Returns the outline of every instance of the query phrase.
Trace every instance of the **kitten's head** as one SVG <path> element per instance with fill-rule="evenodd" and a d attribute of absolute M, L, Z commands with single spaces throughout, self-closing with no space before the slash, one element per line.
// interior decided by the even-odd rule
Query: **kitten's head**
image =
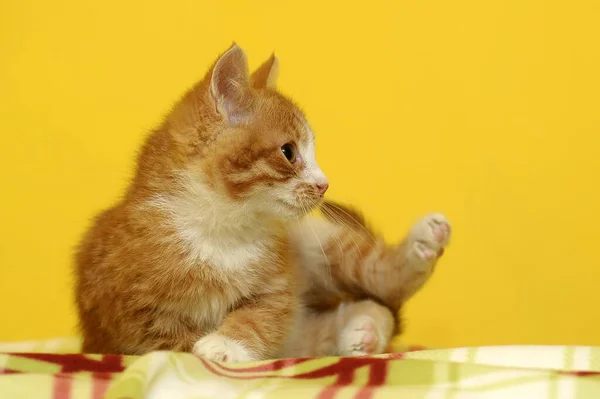
<path fill-rule="evenodd" d="M 249 76 L 246 54 L 235 44 L 218 59 L 203 81 L 186 96 L 170 117 L 170 130 L 173 137 L 187 148 L 185 167 L 193 176 L 219 195 L 243 205 L 251 212 L 255 211 L 282 218 L 298 218 L 318 206 L 328 186 L 328 181 L 315 160 L 314 135 L 304 115 L 296 105 L 275 90 L 278 62 L 274 55 Z"/>

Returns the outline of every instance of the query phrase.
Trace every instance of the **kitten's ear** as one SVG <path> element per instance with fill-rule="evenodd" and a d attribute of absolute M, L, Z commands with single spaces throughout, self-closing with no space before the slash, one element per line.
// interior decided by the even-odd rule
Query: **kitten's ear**
<path fill-rule="evenodd" d="M 215 64 L 212 73 L 210 87 L 210 96 L 214 103 L 216 111 L 226 120 L 233 123 L 241 122 L 248 115 L 252 98 L 249 87 L 247 59 L 243 50 L 234 43 L 231 48 L 224 53 Z"/>
<path fill-rule="evenodd" d="M 273 52 L 270 58 L 266 61 L 252 74 L 250 79 L 252 87 L 257 89 L 266 88 L 273 89 L 276 87 L 276 83 L 279 72 L 279 61 Z"/>

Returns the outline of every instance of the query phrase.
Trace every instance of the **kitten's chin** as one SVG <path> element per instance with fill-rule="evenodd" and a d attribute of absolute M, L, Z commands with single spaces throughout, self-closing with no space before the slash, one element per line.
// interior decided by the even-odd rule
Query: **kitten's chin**
<path fill-rule="evenodd" d="M 291 203 L 280 199 L 278 208 L 283 212 L 281 216 L 287 219 L 292 220 L 299 219 L 307 215 L 316 209 L 322 202 L 322 200 L 301 203 Z"/>

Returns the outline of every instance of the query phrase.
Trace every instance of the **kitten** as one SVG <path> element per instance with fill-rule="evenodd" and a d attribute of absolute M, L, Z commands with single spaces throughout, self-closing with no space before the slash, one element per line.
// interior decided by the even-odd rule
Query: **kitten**
<path fill-rule="evenodd" d="M 84 237 L 76 256 L 76 299 L 85 353 L 141 354 L 155 350 L 187 351 L 211 360 L 246 361 L 288 356 L 353 355 L 381 352 L 394 332 L 396 311 L 425 282 L 449 236 L 449 225 L 443 216 L 432 216 L 417 224 L 403 244 L 395 248 L 374 237 L 358 214 L 332 203 L 323 203 L 324 218 L 306 218 L 300 223 L 292 223 L 320 205 L 329 182 L 315 161 L 313 133 L 300 109 L 274 89 L 279 61 L 273 56 L 249 76 L 245 53 L 235 43 L 210 69 L 205 77 L 178 102 L 159 128 L 149 136 L 139 156 L 136 173 L 121 203 L 100 214 Z"/>

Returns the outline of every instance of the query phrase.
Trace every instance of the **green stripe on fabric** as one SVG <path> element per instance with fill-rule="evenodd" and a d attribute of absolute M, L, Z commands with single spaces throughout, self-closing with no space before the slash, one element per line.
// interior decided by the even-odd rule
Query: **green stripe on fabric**
<path fill-rule="evenodd" d="M 559 379 L 557 375 L 552 375 L 554 376 L 550 376 L 549 386 L 548 393 L 548 398 L 551 399 L 560 399 L 562 398 L 558 398 L 558 383 Z"/>
<path fill-rule="evenodd" d="M 412 352 L 408 352 L 404 354 L 404 359 L 418 359 L 440 361 L 451 361 L 452 349 L 443 349 L 441 350 L 428 350 Z"/>
<path fill-rule="evenodd" d="M 393 361 L 388 363 L 387 383 L 394 385 L 428 385 L 436 382 L 434 379 L 434 371 L 435 363 L 430 361 L 406 359 L 407 360 Z"/>
<path fill-rule="evenodd" d="M 495 366 L 482 365 L 470 363 L 455 363 L 457 371 L 457 379 L 453 380 L 453 382 L 466 379 L 472 378 L 486 374 L 501 371 L 506 369 L 499 368 Z"/>
<path fill-rule="evenodd" d="M 11 370 L 22 372 L 33 373 L 39 373 L 52 374 L 59 373 L 62 369 L 62 365 L 44 361 L 40 360 L 26 358 L 18 356 L 10 356 L 10 355 L 4 366 L 5 367 Z"/>
<path fill-rule="evenodd" d="M 573 370 L 575 348 L 571 346 L 568 346 L 564 348 L 563 367 L 564 370 Z"/>
<path fill-rule="evenodd" d="M 54 384 L 54 376 L 49 374 L 14 374 L 9 376 L 3 376 L 0 379 L 0 397 L 3 399 L 31 398 L 40 399 L 52 399 Z"/>
<path fill-rule="evenodd" d="M 467 349 L 467 357 L 466 362 L 474 364 L 475 362 L 478 349 L 479 348 L 473 347 Z"/>
<path fill-rule="evenodd" d="M 575 390 L 574 399 L 600 398 L 600 378 L 596 377 L 588 377 L 584 378 L 579 378 L 576 383 Z"/>
<path fill-rule="evenodd" d="M 524 384 L 534 382 L 545 382 L 547 385 L 551 380 L 548 375 L 539 374 L 541 375 L 534 375 L 509 378 L 503 381 L 494 382 L 492 383 L 482 384 L 476 387 L 462 388 L 455 388 L 459 392 L 490 392 L 501 391 L 505 388 L 510 388 Z"/>
<path fill-rule="evenodd" d="M 590 353 L 591 358 L 590 361 L 590 371 L 593 371 L 600 372 L 600 347 L 592 347 Z"/>

